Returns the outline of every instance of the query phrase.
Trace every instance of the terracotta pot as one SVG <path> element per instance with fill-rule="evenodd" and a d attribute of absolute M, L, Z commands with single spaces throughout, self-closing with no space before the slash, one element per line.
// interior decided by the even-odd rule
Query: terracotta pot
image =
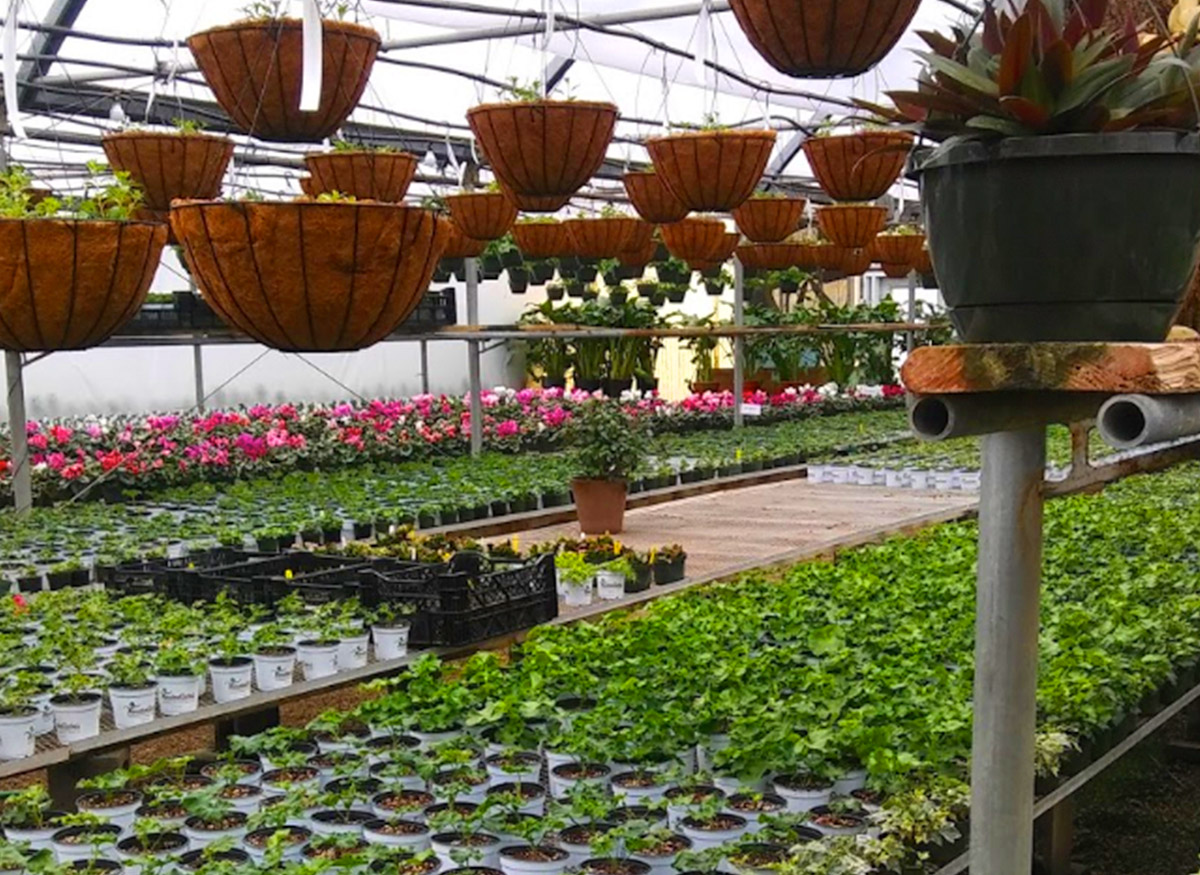
<path fill-rule="evenodd" d="M 569 236 L 566 228 L 559 222 L 518 222 L 512 229 L 516 244 L 526 259 L 541 259 L 552 258 L 567 254 L 570 247 Z"/>
<path fill-rule="evenodd" d="M 762 176 L 770 156 L 776 137 L 775 131 L 766 130 L 734 130 L 730 129 L 679 133 L 647 140 L 645 145 L 662 180 L 675 196 L 691 210 L 703 212 L 731 211 L 750 197 Z"/>
<path fill-rule="evenodd" d="M 618 259 L 622 265 L 630 267 L 644 267 L 652 263 L 658 244 L 652 237 L 637 247 L 624 250 L 617 255 Z"/>
<path fill-rule="evenodd" d="M 872 242 L 870 249 L 873 260 L 887 263 L 916 265 L 921 259 L 921 254 L 924 249 L 925 241 L 925 234 L 907 235 L 890 235 L 880 233 Z"/>
<path fill-rule="evenodd" d="M 562 223 L 566 229 L 572 244 L 573 253 L 583 258 L 591 258 L 602 259 L 614 257 L 629 247 L 629 243 L 642 223 L 637 219 L 630 217 L 601 217 L 585 219 L 568 219 Z"/>
<path fill-rule="evenodd" d="M 305 156 L 305 163 L 311 175 L 307 192 L 313 197 L 334 191 L 363 200 L 373 200 L 386 203 L 398 203 L 402 201 L 415 175 L 418 161 L 415 155 L 400 152 L 362 151 L 311 153 Z"/>
<path fill-rule="evenodd" d="M 350 22 L 323 20 L 323 74 L 319 109 L 313 113 L 299 111 L 303 62 L 302 22 L 298 19 L 246 20 L 194 34 L 187 43 L 216 99 L 241 130 L 260 139 L 283 142 L 318 142 L 334 135 L 354 109 L 364 91 L 381 42 L 378 32 Z"/>
<path fill-rule="evenodd" d="M 776 198 L 771 197 L 759 198 L 751 198 L 733 210 L 733 217 L 739 230 L 752 242 L 774 243 L 782 241 L 799 229 L 803 220 L 807 199 L 798 197 Z"/>
<path fill-rule="evenodd" d="M 590 535 L 617 534 L 623 530 L 627 489 L 627 483 L 623 480 L 601 480 L 576 478 L 571 481 L 580 529 L 583 534 Z"/>
<path fill-rule="evenodd" d="M 870 267 L 874 260 L 869 248 L 849 249 L 839 249 L 838 256 L 838 269 L 848 275 L 856 276 L 864 274 Z"/>
<path fill-rule="evenodd" d="M 110 164 L 115 170 L 128 172 L 133 181 L 143 190 L 145 207 L 154 211 L 168 211 L 173 199 L 207 199 L 220 197 L 223 177 L 234 150 L 234 143 L 230 138 L 206 135 L 142 131 L 128 131 L 104 135 L 101 143 Z"/>
<path fill-rule="evenodd" d="M 707 218 L 689 218 L 675 223 L 662 226 L 661 231 L 663 239 L 671 255 L 684 261 L 709 260 L 726 242 L 726 226 L 722 220 Z"/>
<path fill-rule="evenodd" d="M 685 219 L 689 212 L 689 208 L 677 198 L 654 171 L 627 172 L 623 178 L 626 191 L 636 211 L 648 222 L 655 224 L 667 224 Z"/>
<path fill-rule="evenodd" d="M 803 145 L 810 166 L 820 185 L 835 201 L 871 201 L 883 195 L 896 180 L 902 170 L 913 141 L 911 135 L 904 132 L 879 130 L 829 137 L 816 136 L 806 139 Z"/>
<path fill-rule="evenodd" d="M 753 244 L 739 245 L 736 249 L 736 254 L 744 268 L 752 270 L 782 270 L 801 263 L 802 247 L 794 243 L 770 243 L 768 244 Z"/>
<path fill-rule="evenodd" d="M 552 212 L 558 210 L 592 177 L 602 164 L 612 137 L 618 113 L 616 105 L 596 102 L 540 100 L 534 101 L 479 105 L 467 111 L 468 122 L 494 173 L 519 208 L 529 211 Z"/>
<path fill-rule="evenodd" d="M 836 245 L 848 248 L 861 248 L 871 245 L 880 231 L 886 226 L 888 212 L 886 207 L 855 204 L 837 204 L 819 207 L 817 211 L 817 222 L 824 236 Z"/>
<path fill-rule="evenodd" d="M 134 315 L 144 302 L 167 240 L 167 226 L 157 223 L 44 219 L 0 219 L 0 348 L 15 351 L 41 351 L 83 349 L 102 343 Z"/>
<path fill-rule="evenodd" d="M 446 259 L 471 258 L 477 258 L 481 256 L 487 247 L 488 241 L 471 238 L 466 236 L 457 225 L 449 221 L 445 224 L 449 226 L 446 244 L 441 256 Z"/>
<path fill-rule="evenodd" d="M 860 75 L 878 64 L 899 40 L 918 9 L 919 0 L 731 0 L 732 11 L 751 44 L 777 70 L 791 76 L 809 78 L 831 78 Z"/>
<path fill-rule="evenodd" d="M 881 269 L 887 277 L 895 279 L 901 279 L 907 277 L 909 273 L 913 270 L 913 266 L 906 263 L 891 263 L 885 262 L 881 264 Z"/>
<path fill-rule="evenodd" d="M 460 194 L 450 195 L 445 198 L 452 220 L 466 236 L 481 240 L 493 240 L 504 236 L 511 229 L 517 218 L 517 208 L 502 192 L 465 192 Z"/>
<path fill-rule="evenodd" d="M 319 352 L 362 349 L 386 337 L 410 315 L 424 294 L 451 232 L 451 224 L 424 209 L 380 203 L 275 203 L 199 201 L 175 204 L 170 219 L 182 244 L 188 267 L 206 300 L 224 320 L 268 346 L 281 350 Z"/>

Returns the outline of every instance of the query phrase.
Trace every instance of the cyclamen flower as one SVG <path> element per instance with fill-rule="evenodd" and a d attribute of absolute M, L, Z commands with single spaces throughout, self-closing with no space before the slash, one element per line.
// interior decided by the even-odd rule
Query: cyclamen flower
<path fill-rule="evenodd" d="M 514 420 L 507 420 L 498 424 L 495 429 L 496 435 L 501 438 L 514 437 L 520 433 L 520 425 Z"/>

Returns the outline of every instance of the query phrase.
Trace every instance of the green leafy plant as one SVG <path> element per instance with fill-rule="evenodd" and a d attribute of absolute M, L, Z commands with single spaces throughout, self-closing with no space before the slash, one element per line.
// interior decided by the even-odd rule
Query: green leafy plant
<path fill-rule="evenodd" d="M 568 439 L 575 449 L 577 470 L 583 478 L 618 480 L 627 478 L 640 464 L 646 453 L 646 441 L 643 424 L 614 406 L 598 401 L 592 401 L 583 406 L 568 427 Z"/>

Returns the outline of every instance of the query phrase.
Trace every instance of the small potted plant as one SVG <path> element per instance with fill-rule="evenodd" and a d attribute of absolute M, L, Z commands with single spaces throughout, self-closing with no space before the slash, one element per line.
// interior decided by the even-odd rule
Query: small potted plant
<path fill-rule="evenodd" d="M 574 448 L 577 475 L 571 484 L 581 529 L 584 534 L 615 534 L 622 531 L 629 473 L 635 470 L 645 456 L 646 448 L 642 424 L 617 406 L 600 401 L 590 401 L 582 405 L 568 425 L 568 440 Z"/>
<path fill-rule="evenodd" d="M 241 639 L 237 630 L 239 625 L 235 617 L 231 616 L 224 621 L 224 628 L 217 641 L 217 655 L 209 659 L 208 666 L 212 681 L 212 692 L 214 700 L 219 704 L 247 697 L 252 693 L 252 684 L 254 661 L 246 654 L 247 644 Z M 226 610 L 232 610 L 232 605 L 226 605 Z"/>
<path fill-rule="evenodd" d="M 870 255 L 874 260 L 882 263 L 915 266 L 921 262 L 925 243 L 925 234 L 919 226 L 908 224 L 899 224 L 879 232 L 869 246 Z"/>
<path fill-rule="evenodd" d="M 195 711 L 198 707 L 200 694 L 204 685 L 203 664 L 194 657 L 188 648 L 179 643 L 172 643 L 159 650 L 154 661 L 158 694 L 158 710 L 164 716 L 174 716 Z"/>
<path fill-rule="evenodd" d="M 28 686 L 23 688 L 11 686 L 0 692 L 0 759 L 7 760 L 22 759 L 34 754 L 36 746 L 36 724 L 39 718 L 39 709 L 33 705 Z"/>
<path fill-rule="evenodd" d="M 108 690 L 114 725 L 120 729 L 152 722 L 156 716 L 157 685 L 151 665 L 139 654 L 118 652 L 107 667 L 110 678 Z"/>
<path fill-rule="evenodd" d="M 380 661 L 399 659 L 407 655 L 407 644 L 412 622 L 411 618 L 415 610 L 415 606 L 408 603 L 392 601 L 382 604 L 372 610 L 370 628 L 375 650 L 375 658 Z"/>
<path fill-rule="evenodd" d="M 35 850 L 49 849 L 52 835 L 64 826 L 61 820 L 66 812 L 51 810 L 49 794 L 41 784 L 34 784 L 21 790 L 0 797 L 0 825 L 8 842 L 26 844 Z"/>
<path fill-rule="evenodd" d="M 291 643 L 292 637 L 281 623 L 267 623 L 255 630 L 250 642 L 250 649 L 252 654 L 254 684 L 260 691 L 269 692 L 285 688 L 293 684 L 298 651 Z"/>
<path fill-rule="evenodd" d="M 235 809 L 221 794 L 221 788 L 216 784 L 185 794 L 181 801 L 189 815 L 183 826 L 183 834 L 188 838 L 191 849 L 199 848 L 223 839 L 241 840 L 247 832 L 248 815 Z"/>
<path fill-rule="evenodd" d="M 104 822 L 115 824 L 125 830 L 131 827 L 136 817 L 136 812 L 143 802 L 143 795 L 130 787 L 130 773 L 119 769 L 92 778 L 82 779 L 77 782 L 77 788 L 87 791 L 76 798 L 76 806 L 80 811 L 94 814 Z"/>

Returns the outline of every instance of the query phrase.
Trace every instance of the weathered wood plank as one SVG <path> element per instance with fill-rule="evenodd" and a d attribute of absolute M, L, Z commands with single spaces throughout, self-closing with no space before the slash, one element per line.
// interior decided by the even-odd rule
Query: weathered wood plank
<path fill-rule="evenodd" d="M 1200 392 L 1200 342 L 1167 343 L 1084 343 L 990 344 L 923 347 L 913 351 L 900 372 L 906 389 L 916 394 L 949 394 L 1012 391 L 1060 391 L 1073 392 L 1175 394 Z"/>

